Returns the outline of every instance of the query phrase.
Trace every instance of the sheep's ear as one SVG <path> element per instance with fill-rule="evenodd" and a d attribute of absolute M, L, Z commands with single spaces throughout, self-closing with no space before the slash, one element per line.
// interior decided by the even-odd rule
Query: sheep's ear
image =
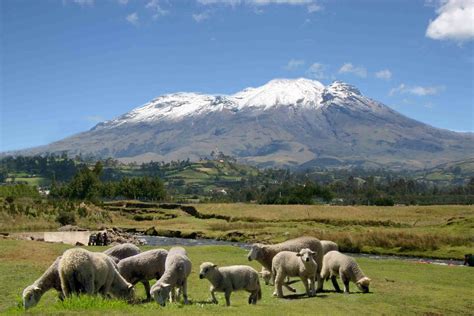
<path fill-rule="evenodd" d="M 300 253 L 296 253 L 296 256 L 301 257 L 303 255 Z"/>
<path fill-rule="evenodd" d="M 133 285 L 131 284 L 128 285 L 128 290 L 132 289 L 133 287 Z"/>
<path fill-rule="evenodd" d="M 167 288 L 171 286 L 171 285 L 166 283 L 162 283 L 162 288 Z"/>
<path fill-rule="evenodd" d="M 34 291 L 38 291 L 41 289 L 37 286 L 34 286 L 33 289 Z"/>
<path fill-rule="evenodd" d="M 213 264 L 212 267 L 215 268 L 218 266 L 215 264 Z"/>

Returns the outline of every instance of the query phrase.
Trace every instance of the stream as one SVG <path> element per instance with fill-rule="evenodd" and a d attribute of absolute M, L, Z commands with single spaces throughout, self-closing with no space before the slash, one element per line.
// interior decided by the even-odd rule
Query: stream
<path fill-rule="evenodd" d="M 153 236 L 140 236 L 138 238 L 145 240 L 147 245 L 152 246 L 171 246 L 178 245 L 187 247 L 190 246 L 217 245 L 234 246 L 242 248 L 246 250 L 250 249 L 251 244 L 240 242 L 223 241 L 211 239 L 189 239 L 173 237 Z M 360 253 L 345 253 L 353 257 L 357 257 L 368 258 L 378 260 L 398 260 L 409 261 L 414 263 L 427 264 L 449 265 L 458 266 L 463 266 L 463 260 L 438 259 L 426 258 L 422 257 L 387 255 L 366 254 Z"/>

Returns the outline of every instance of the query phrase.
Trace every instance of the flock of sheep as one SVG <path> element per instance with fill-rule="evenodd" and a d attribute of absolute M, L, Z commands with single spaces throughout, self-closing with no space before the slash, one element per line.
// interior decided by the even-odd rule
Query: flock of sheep
<path fill-rule="evenodd" d="M 61 300 L 75 294 L 82 294 L 110 296 L 128 300 L 134 297 L 134 285 L 140 282 L 144 285 L 148 300 L 154 300 L 164 307 L 167 300 L 174 303 L 183 295 L 184 303 L 188 304 L 187 282 L 192 266 L 185 249 L 181 247 L 174 247 L 167 251 L 163 249 L 155 249 L 143 252 L 134 244 L 121 244 L 102 252 L 92 252 L 82 248 L 72 248 L 67 250 L 53 262 L 41 277 L 23 290 L 23 302 L 25 309 L 35 306 L 46 291 L 53 288 L 58 291 Z M 226 305 L 230 306 L 230 296 L 233 291 L 244 290 L 250 293 L 248 300 L 249 304 L 256 304 L 262 295 L 259 278 L 259 274 L 269 285 L 272 280 L 275 287 L 274 296 L 283 297 L 282 286 L 295 293 L 288 281 L 290 277 L 298 277 L 302 280 L 308 296 L 314 296 L 318 292 L 323 290 L 323 281 L 331 280 L 337 292 L 341 292 L 336 277 L 340 277 L 344 285 L 344 292 L 349 293 L 349 282 L 355 283 L 362 292 L 369 292 L 370 279 L 364 275 L 354 259 L 339 252 L 337 244 L 330 241 L 321 241 L 313 237 L 299 237 L 275 245 L 253 244 L 248 255 L 248 261 L 256 260 L 263 265 L 261 273 L 249 266 L 241 265 L 219 267 L 211 262 L 205 262 L 200 265 L 199 279 L 207 279 L 211 284 L 210 290 L 213 303 L 217 303 L 215 292 L 225 292 Z M 149 279 L 158 281 L 150 288 Z"/>

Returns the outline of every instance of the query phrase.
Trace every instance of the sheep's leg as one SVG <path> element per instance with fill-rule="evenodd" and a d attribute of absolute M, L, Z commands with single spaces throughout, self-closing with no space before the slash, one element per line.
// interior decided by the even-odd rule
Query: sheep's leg
<path fill-rule="evenodd" d="M 225 292 L 226 306 L 230 306 L 230 302 L 231 290 L 228 290 L 228 288 Z"/>
<path fill-rule="evenodd" d="M 316 276 L 314 275 L 312 276 L 308 279 L 310 283 L 311 295 L 311 296 L 315 296 L 316 294 L 315 286 L 315 282 Z"/>
<path fill-rule="evenodd" d="M 292 287 L 288 284 L 287 283 L 283 283 L 283 286 L 290 291 L 294 293 L 296 293 L 296 289 Z"/>
<path fill-rule="evenodd" d="M 251 290 L 250 295 L 248 299 L 248 303 L 251 304 L 255 305 L 257 301 L 258 293 L 258 289 L 253 291 L 252 292 Z"/>
<path fill-rule="evenodd" d="M 283 285 L 285 277 L 282 273 L 279 272 L 276 274 L 275 281 L 275 290 L 273 294 L 275 297 L 275 295 L 280 298 L 284 297 L 283 296 L 282 283 Z"/>
<path fill-rule="evenodd" d="M 341 279 L 344 285 L 344 294 L 349 294 L 349 280 L 345 275 L 341 275 Z"/>
<path fill-rule="evenodd" d="M 342 292 L 338 284 L 337 279 L 335 275 L 333 275 L 332 277 L 331 275 L 331 280 L 334 287 L 335 291 L 339 293 Z"/>
<path fill-rule="evenodd" d="M 171 287 L 169 294 L 169 302 L 172 303 L 176 301 L 176 296 L 175 287 Z"/>
<path fill-rule="evenodd" d="M 323 292 L 323 283 L 324 281 L 319 272 L 316 273 L 317 284 L 317 288 L 316 292 Z"/>
<path fill-rule="evenodd" d="M 210 288 L 210 290 L 212 299 L 212 303 L 217 304 L 218 304 L 218 302 L 215 296 L 215 289 L 212 285 Z"/>
<path fill-rule="evenodd" d="M 182 287 L 183 298 L 184 300 L 184 304 L 187 305 L 189 304 L 187 292 L 187 280 L 184 280 Z"/>
<path fill-rule="evenodd" d="M 311 296 L 310 290 L 309 292 L 308 279 L 305 277 L 300 277 L 301 281 L 302 281 L 305 288 L 305 291 L 308 296 Z"/>
<path fill-rule="evenodd" d="M 150 292 L 150 284 L 148 280 L 144 280 L 140 282 L 143 284 L 147 297 L 147 301 L 151 301 L 152 299 Z"/>

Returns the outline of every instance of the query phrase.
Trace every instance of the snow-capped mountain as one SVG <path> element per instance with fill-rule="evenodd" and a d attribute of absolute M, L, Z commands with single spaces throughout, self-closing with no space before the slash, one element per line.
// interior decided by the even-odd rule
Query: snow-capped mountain
<path fill-rule="evenodd" d="M 357 165 L 377 167 L 384 166 L 395 168 L 422 168 L 449 161 L 463 159 L 474 156 L 474 135 L 470 133 L 459 133 L 438 129 L 408 118 L 384 105 L 365 96 L 355 87 L 343 82 L 337 81 L 327 86 L 317 81 L 301 79 L 275 79 L 259 87 L 245 89 L 232 95 L 211 95 L 185 92 L 163 95 L 115 119 L 100 123 L 91 130 L 48 145 L 20 152 L 30 154 L 68 151 L 72 156 L 78 153 L 140 161 L 154 160 L 199 159 L 216 149 L 248 162 L 265 166 L 278 165 L 298 165 L 302 166 L 325 165 Z"/>

